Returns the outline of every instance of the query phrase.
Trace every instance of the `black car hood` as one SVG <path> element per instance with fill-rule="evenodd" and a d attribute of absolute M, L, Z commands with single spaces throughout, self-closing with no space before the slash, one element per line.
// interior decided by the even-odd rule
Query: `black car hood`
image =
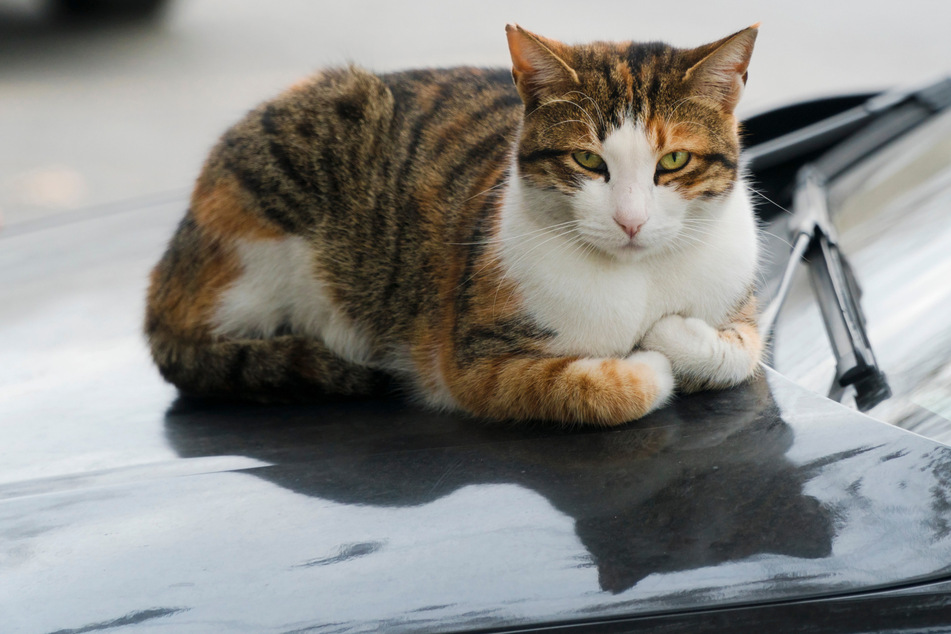
<path fill-rule="evenodd" d="M 853 593 L 946 578 L 951 570 L 951 449 L 853 412 L 798 387 L 771 371 L 741 388 L 679 398 L 672 406 L 620 429 L 569 431 L 486 426 L 460 417 L 431 413 L 397 400 L 258 407 L 183 400 L 157 376 L 138 330 L 147 273 L 180 214 L 180 205 L 162 205 L 0 236 L 0 351 L 0 609 L 5 631 L 70 632 L 163 627 L 169 631 L 291 631 L 336 632 L 473 629 L 615 617 Z"/>

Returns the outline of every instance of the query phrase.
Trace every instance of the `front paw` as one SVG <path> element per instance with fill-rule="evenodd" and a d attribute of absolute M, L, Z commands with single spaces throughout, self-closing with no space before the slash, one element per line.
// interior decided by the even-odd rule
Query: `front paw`
<path fill-rule="evenodd" d="M 673 394 L 676 384 L 670 361 L 664 355 L 654 351 L 637 351 L 625 359 L 630 363 L 645 365 L 650 369 L 656 391 L 654 399 L 647 412 L 656 410 L 666 404 Z"/>
<path fill-rule="evenodd" d="M 640 344 L 643 349 L 659 351 L 669 359 L 682 389 L 688 391 L 709 388 L 722 388 L 740 383 L 750 375 L 750 358 L 744 351 L 724 341 L 719 331 L 701 319 L 671 315 L 658 320 L 645 335 Z"/>
<path fill-rule="evenodd" d="M 641 341 L 641 347 L 648 350 L 654 350 L 662 353 L 670 359 L 675 368 L 695 365 L 711 355 L 718 339 L 716 330 L 701 319 L 683 317 L 679 315 L 669 315 L 657 321 L 648 331 Z"/>

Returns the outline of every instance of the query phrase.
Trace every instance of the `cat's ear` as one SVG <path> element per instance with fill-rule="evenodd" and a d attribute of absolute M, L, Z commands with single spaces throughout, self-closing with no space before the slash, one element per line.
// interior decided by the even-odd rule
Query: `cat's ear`
<path fill-rule="evenodd" d="M 717 103 L 726 113 L 732 113 L 741 96 L 748 77 L 748 66 L 758 32 L 759 23 L 716 42 L 701 47 L 691 52 L 700 60 L 691 66 L 684 76 L 684 81 L 688 82 L 694 93 Z"/>
<path fill-rule="evenodd" d="M 509 24 L 505 27 L 513 65 L 512 74 L 518 91 L 524 103 L 528 104 L 536 101 L 543 96 L 567 92 L 571 86 L 579 83 L 577 72 L 565 61 L 569 49 L 563 44 L 534 34 L 516 25 Z"/>

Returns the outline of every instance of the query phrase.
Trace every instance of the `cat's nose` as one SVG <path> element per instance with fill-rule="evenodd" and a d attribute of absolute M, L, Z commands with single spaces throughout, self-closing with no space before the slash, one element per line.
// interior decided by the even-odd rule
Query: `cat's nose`
<path fill-rule="evenodd" d="M 634 238 L 635 236 L 640 230 L 645 223 L 647 219 L 621 218 L 615 215 L 614 220 L 630 238 Z"/>

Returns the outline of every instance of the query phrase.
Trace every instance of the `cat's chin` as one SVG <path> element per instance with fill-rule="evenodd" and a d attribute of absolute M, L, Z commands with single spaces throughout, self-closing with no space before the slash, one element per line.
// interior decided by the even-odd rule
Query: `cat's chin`
<path fill-rule="evenodd" d="M 649 260 L 654 258 L 663 257 L 678 250 L 675 245 L 667 241 L 661 241 L 648 244 L 641 243 L 637 244 L 632 243 L 603 245 L 598 246 L 597 251 L 600 257 L 622 264 L 632 264 Z"/>
<path fill-rule="evenodd" d="M 650 253 L 651 249 L 643 245 L 630 243 L 619 246 L 613 247 L 611 252 L 615 259 L 624 262 L 628 262 L 640 260 Z"/>
<path fill-rule="evenodd" d="M 625 263 L 636 262 L 650 257 L 664 250 L 655 245 L 640 243 L 628 242 L 619 244 L 618 243 L 602 244 L 598 245 L 598 253 L 615 261 Z"/>

